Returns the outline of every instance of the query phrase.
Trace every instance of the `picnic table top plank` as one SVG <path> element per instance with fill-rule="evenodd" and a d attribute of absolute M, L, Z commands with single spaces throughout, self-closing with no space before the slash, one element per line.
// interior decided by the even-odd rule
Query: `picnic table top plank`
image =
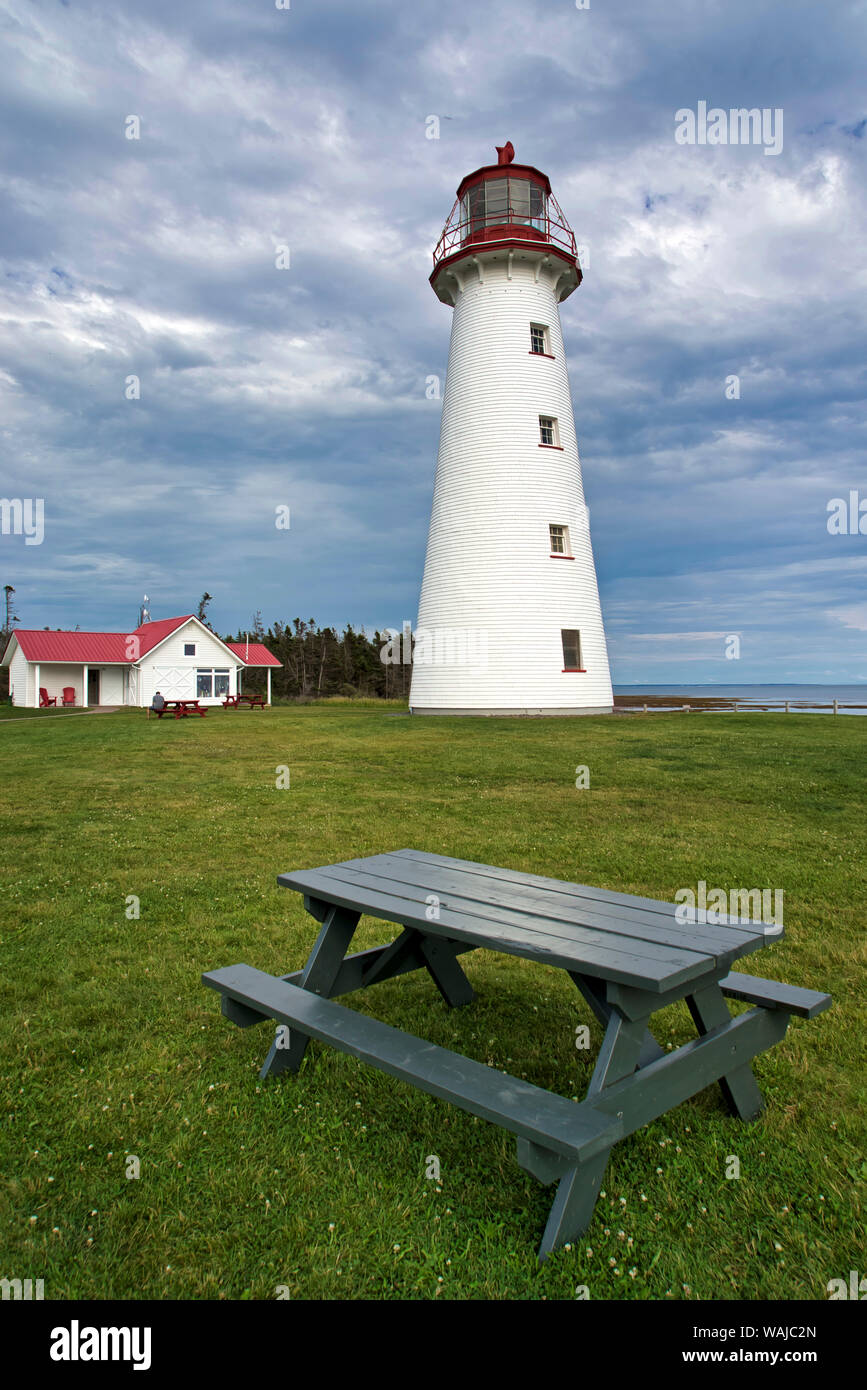
<path fill-rule="evenodd" d="M 672 923 L 679 926 L 675 918 L 676 905 L 663 900 L 628 894 L 551 878 L 523 871 L 516 871 L 411 849 L 395 850 L 391 857 L 424 863 L 433 867 L 437 865 L 465 870 L 486 879 L 502 880 L 506 883 L 518 885 L 532 885 L 547 891 L 612 905 L 629 913 L 641 910 L 672 919 Z M 718 914 L 724 919 L 720 922 L 701 922 L 684 924 L 682 930 L 691 931 L 694 925 L 700 925 L 710 931 L 730 933 L 740 931 L 750 940 L 755 937 L 754 927 L 761 926 L 760 922 L 735 919 L 730 923 L 725 919 L 725 914 Z"/>
<path fill-rule="evenodd" d="M 665 946 L 639 955 L 630 941 L 628 951 L 606 944 L 606 933 L 588 933 L 564 924 L 550 923 L 551 931 L 530 923 L 533 919 L 523 918 L 520 924 L 503 925 L 503 912 L 495 908 L 491 918 L 441 905 L 437 921 L 427 918 L 423 893 L 402 897 L 391 883 L 384 892 L 332 871 L 343 868 L 339 865 L 278 875 L 278 884 L 313 897 L 385 920 L 417 928 L 424 933 L 446 937 L 576 971 L 602 976 L 617 983 L 661 993 L 711 972 L 715 960 L 706 954 Z"/>
<path fill-rule="evenodd" d="M 702 962 L 705 969 L 728 965 L 740 954 L 736 949 L 717 955 L 680 937 L 672 943 L 657 940 L 647 934 L 635 935 L 621 931 L 612 919 L 594 919 L 592 914 L 571 921 L 559 916 L 555 918 L 493 900 L 467 897 L 441 886 L 440 914 L 444 907 L 465 917 L 470 924 L 479 918 L 486 929 L 491 923 L 506 928 L 515 939 L 530 942 L 540 932 L 568 943 L 579 943 L 603 949 L 637 966 L 652 961 L 668 966 Z M 427 885 L 404 884 L 393 879 L 341 865 L 333 865 L 325 872 L 328 878 L 409 901 L 423 909 L 429 890 Z"/>
<path fill-rule="evenodd" d="M 764 945 L 764 936 L 749 926 L 679 923 L 671 906 L 669 916 L 640 909 L 631 910 L 568 891 L 564 893 L 545 892 L 534 885 L 511 880 L 506 884 L 472 874 L 464 868 L 423 864 L 397 854 L 387 854 L 344 862 L 342 868 L 351 867 L 362 873 L 386 877 L 395 883 L 425 886 L 428 892 L 446 893 L 452 902 L 458 898 L 526 913 L 531 917 L 567 923 L 573 926 L 593 927 L 610 934 L 675 947 L 713 956 L 721 963 L 729 962 Z"/>

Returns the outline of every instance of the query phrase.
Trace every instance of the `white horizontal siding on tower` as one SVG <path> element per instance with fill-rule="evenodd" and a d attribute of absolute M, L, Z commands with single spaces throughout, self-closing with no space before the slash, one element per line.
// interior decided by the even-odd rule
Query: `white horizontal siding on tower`
<path fill-rule="evenodd" d="M 480 270 L 462 267 L 463 290 L 456 296 L 431 520 L 417 630 L 468 629 L 478 634 L 467 650 L 478 655 L 486 645 L 486 657 L 469 664 L 414 664 L 410 702 L 413 710 L 462 710 L 532 712 L 612 709 L 612 690 L 577 445 L 556 290 L 561 263 L 541 264 L 538 252 L 487 263 Z M 563 672 L 562 630 L 580 630 L 584 672 Z M 573 559 L 551 559 L 549 525 L 568 526 Z M 530 353 L 530 323 L 548 327 L 552 358 Z M 539 416 L 557 419 L 560 449 L 540 447 Z"/>

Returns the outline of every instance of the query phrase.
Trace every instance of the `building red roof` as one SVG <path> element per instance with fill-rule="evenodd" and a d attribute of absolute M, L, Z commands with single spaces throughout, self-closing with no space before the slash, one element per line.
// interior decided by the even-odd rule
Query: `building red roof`
<path fill-rule="evenodd" d="M 101 633 L 21 629 L 13 632 L 26 659 L 35 663 L 133 664 L 191 619 L 193 614 L 146 623 L 126 633 Z M 247 666 L 258 667 L 283 665 L 261 643 L 225 643 L 227 647 Z M 4 661 L 10 649 L 7 645 Z M 137 647 L 131 642 L 137 638 Z"/>
<path fill-rule="evenodd" d="M 151 650 L 174 631 L 189 621 L 192 614 L 144 624 L 125 633 L 103 633 L 20 629 L 13 632 L 26 659 L 32 662 L 46 662 L 101 664 L 130 664 Z M 137 649 L 131 642 L 132 637 L 138 640 Z"/>
<path fill-rule="evenodd" d="M 257 667 L 279 667 L 283 666 L 277 659 L 262 643 L 230 642 L 226 644 L 232 652 L 240 658 L 246 666 Z"/>
<path fill-rule="evenodd" d="M 173 632 L 189 621 L 193 614 L 180 617 L 148 622 L 135 629 L 133 635 L 138 637 L 140 655 L 144 655 Z"/>
<path fill-rule="evenodd" d="M 117 633 L 94 633 L 59 631 L 29 630 L 24 629 L 13 632 L 25 657 L 32 662 L 87 663 L 114 663 L 131 664 L 126 647 L 128 635 Z"/>

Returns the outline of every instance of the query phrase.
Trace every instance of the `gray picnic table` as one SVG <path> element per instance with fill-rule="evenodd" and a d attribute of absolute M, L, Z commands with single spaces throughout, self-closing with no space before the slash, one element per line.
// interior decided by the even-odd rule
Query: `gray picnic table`
<path fill-rule="evenodd" d="M 730 971 L 734 961 L 761 948 L 769 939 L 763 924 L 738 920 L 680 922 L 673 904 L 405 848 L 395 852 L 279 875 L 278 884 L 303 894 L 306 910 L 322 925 L 304 969 L 277 978 L 243 963 L 202 974 L 203 983 L 221 993 L 223 1015 L 242 1028 L 270 1018 L 279 1024 L 260 1076 L 298 1071 L 311 1036 L 516 1134 L 518 1164 L 544 1184 L 558 1183 L 539 1251 L 540 1260 L 587 1229 L 613 1145 L 718 1080 L 730 1110 L 744 1121 L 757 1117 L 763 1105 L 750 1060 L 785 1037 L 791 1014 L 810 1019 L 831 1005 L 830 995 Z M 342 995 L 423 968 L 450 1007 L 470 1004 L 475 994 L 458 958 L 481 947 L 565 970 L 606 1031 L 585 1099 L 577 1103 L 331 1002 Z M 699 1037 L 670 1052 L 661 1047 L 650 1030 L 653 1013 L 681 999 L 687 1003 Z M 403 927 L 392 943 L 349 955 L 347 951 L 362 913 Z M 732 1018 L 727 997 L 755 1006 Z"/>

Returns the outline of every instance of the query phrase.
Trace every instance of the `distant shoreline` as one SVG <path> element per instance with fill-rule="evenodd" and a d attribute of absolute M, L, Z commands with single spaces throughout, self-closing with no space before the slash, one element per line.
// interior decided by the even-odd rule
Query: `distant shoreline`
<path fill-rule="evenodd" d="M 690 695 L 686 697 L 678 693 L 666 695 L 643 693 L 637 690 L 635 694 L 625 695 L 614 695 L 614 709 L 631 709 L 646 704 L 649 708 L 670 707 L 675 704 L 680 707 L 687 703 L 697 708 L 732 708 L 739 702 L 730 697 L 707 697 Z"/>
<path fill-rule="evenodd" d="M 658 686 L 654 693 L 644 693 L 639 686 L 632 694 L 614 694 L 614 712 L 641 712 L 644 708 L 682 711 L 686 706 L 691 710 L 728 711 L 743 710 L 759 712 L 785 712 L 787 704 L 790 712 L 826 711 L 833 712 L 834 696 L 823 695 L 812 698 L 808 696 L 784 696 L 763 698 L 754 696 L 712 695 L 697 695 L 673 688 L 670 693 L 660 695 Z M 851 700 L 843 696 L 839 698 L 839 711 L 867 710 L 867 687 L 861 699 Z"/>

